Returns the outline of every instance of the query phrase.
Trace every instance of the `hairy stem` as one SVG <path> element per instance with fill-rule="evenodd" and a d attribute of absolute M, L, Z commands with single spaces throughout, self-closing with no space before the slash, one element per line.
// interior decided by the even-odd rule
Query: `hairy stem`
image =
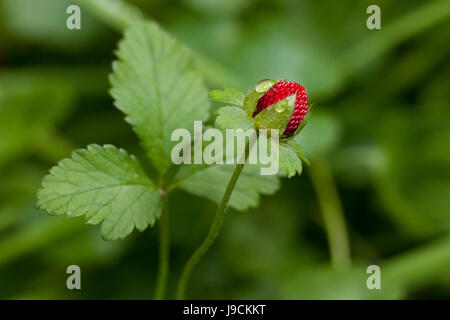
<path fill-rule="evenodd" d="M 329 245 L 332 263 L 336 267 L 346 267 L 351 264 L 350 249 L 346 225 L 342 207 L 333 177 L 330 169 L 325 161 L 321 159 L 315 159 L 310 168 L 310 173 L 313 185 L 315 189 L 321 209 L 322 213 Z"/>
<path fill-rule="evenodd" d="M 218 234 L 222 224 L 225 215 L 225 211 L 233 190 L 235 186 L 240 174 L 244 167 L 245 163 L 241 164 L 237 164 L 232 175 L 224 194 L 222 199 L 218 207 L 215 217 L 208 234 L 202 243 L 194 253 L 189 259 L 185 266 L 183 270 L 180 278 L 176 295 L 177 299 L 185 299 L 185 294 L 186 288 L 190 275 L 192 271 L 195 266 L 204 255 L 215 240 Z"/>
<path fill-rule="evenodd" d="M 170 244 L 169 227 L 168 204 L 168 195 L 164 194 L 162 197 L 162 210 L 159 227 L 159 262 L 158 269 L 156 286 L 155 291 L 155 299 L 158 300 L 164 299 L 165 292 L 169 273 L 169 264 Z"/>

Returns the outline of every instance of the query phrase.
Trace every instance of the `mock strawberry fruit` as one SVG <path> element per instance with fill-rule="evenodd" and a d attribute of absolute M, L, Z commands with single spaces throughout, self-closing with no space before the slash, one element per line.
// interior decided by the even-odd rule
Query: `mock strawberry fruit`
<path fill-rule="evenodd" d="M 303 120 L 308 110 L 308 97 L 305 88 L 294 82 L 280 81 L 275 83 L 257 100 L 256 109 L 252 115 L 258 128 L 274 129 L 278 129 L 282 130 L 282 137 L 288 137 L 293 135 Z"/>

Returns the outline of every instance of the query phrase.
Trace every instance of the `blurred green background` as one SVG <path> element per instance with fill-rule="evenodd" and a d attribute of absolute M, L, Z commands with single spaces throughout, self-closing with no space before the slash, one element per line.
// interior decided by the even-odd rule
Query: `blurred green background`
<path fill-rule="evenodd" d="M 201 70 L 210 90 L 229 85 L 247 91 L 259 80 L 267 78 L 296 80 L 307 88 L 313 109 L 312 119 L 302 136 L 304 151 L 312 163 L 299 178 L 283 179 L 279 193 L 263 198 L 258 208 L 243 212 L 229 211 L 218 241 L 193 273 L 188 292 L 188 298 L 271 299 L 446 299 L 450 296 L 450 1 L 387 0 L 383 1 L 213 0 L 129 0 L 130 7 L 118 7 L 119 1 L 0 0 L 0 299 L 153 299 L 158 256 L 157 225 L 122 241 L 107 242 L 102 239 L 98 227 L 85 225 L 82 220 L 51 216 L 34 208 L 36 190 L 49 168 L 76 148 L 92 143 L 110 143 L 124 148 L 144 160 L 144 154 L 133 131 L 113 104 L 108 92 L 108 78 L 115 49 L 123 28 L 141 14 L 157 22 L 195 52 Z M 170 196 L 171 244 L 171 270 L 168 297 L 172 299 L 182 265 L 206 234 L 216 208 L 213 202 L 178 191 Z M 80 4 L 82 16 L 82 31 L 68 31 L 65 26 L 67 5 Z M 66 267 L 72 264 L 80 265 L 82 272 L 82 290 L 69 291 L 66 287 Z M 368 30 L 366 7 L 375 3 L 381 7 L 381 30 Z M 372 264 L 380 265 L 382 290 L 368 290 L 366 268 Z M 346 237 L 351 251 L 351 262 L 345 254 Z"/>

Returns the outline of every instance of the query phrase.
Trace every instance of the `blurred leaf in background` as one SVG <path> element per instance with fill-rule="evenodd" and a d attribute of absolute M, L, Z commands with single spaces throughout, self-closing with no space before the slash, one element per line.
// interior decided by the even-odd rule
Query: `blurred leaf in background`
<path fill-rule="evenodd" d="M 80 0 L 83 30 L 69 31 L 65 26 L 67 0 L 0 0 L 0 298 L 59 299 L 152 298 L 157 264 L 157 236 L 153 228 L 122 241 L 105 242 L 101 238 L 99 229 L 65 217 L 50 217 L 34 209 L 35 196 L 40 180 L 51 166 L 75 149 L 93 143 L 111 143 L 145 159 L 137 138 L 108 94 L 108 80 L 115 49 L 125 27 L 143 17 L 156 22 L 192 51 L 193 59 L 210 90 L 228 86 L 245 92 L 263 78 L 296 80 L 306 87 L 312 104 L 312 116 L 298 140 L 312 166 L 304 166 L 302 178 L 261 177 L 242 180 L 241 193 L 236 193 L 215 250 L 207 255 L 193 276 L 189 298 L 364 299 L 450 298 L 450 233 L 450 116 L 449 111 L 450 59 L 450 5 L 448 1 L 380 1 L 382 30 L 368 30 L 366 9 L 371 1 L 253 0 L 242 1 L 164 0 Z M 176 282 L 183 263 L 203 238 L 211 222 L 220 190 L 192 179 L 170 195 L 172 277 L 169 282 L 169 297 L 173 297 Z M 79 264 L 83 272 L 83 291 L 68 291 L 65 286 L 67 265 Z M 382 291 L 368 290 L 366 268 L 372 264 L 380 265 L 382 275 Z M 227 174 L 212 168 L 198 171 L 212 181 L 223 179 Z M 340 229 L 328 219 L 330 211 L 339 214 L 346 228 Z M 336 249 L 331 239 L 343 229 L 345 233 Z M 152 164 L 142 160 L 143 169 L 152 169 Z M 341 255 L 347 244 L 350 256 Z"/>

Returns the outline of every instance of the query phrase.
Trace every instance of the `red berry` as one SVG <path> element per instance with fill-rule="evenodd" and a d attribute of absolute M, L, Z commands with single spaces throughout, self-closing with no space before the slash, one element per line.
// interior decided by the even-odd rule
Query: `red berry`
<path fill-rule="evenodd" d="M 302 121 L 308 109 L 308 97 L 305 88 L 295 82 L 279 81 L 272 86 L 258 101 L 256 110 L 253 114 L 253 118 L 264 109 L 292 95 L 297 94 L 295 102 L 295 106 L 293 112 L 285 129 L 284 128 L 283 136 L 287 137 L 295 133 L 296 130 Z"/>

